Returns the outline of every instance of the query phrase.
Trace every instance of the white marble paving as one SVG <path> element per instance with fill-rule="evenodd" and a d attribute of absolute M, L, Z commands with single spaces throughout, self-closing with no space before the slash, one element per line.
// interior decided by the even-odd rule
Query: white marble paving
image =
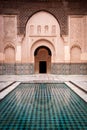
<path fill-rule="evenodd" d="M 67 85 L 77 94 L 86 102 L 87 102 L 87 93 L 84 92 L 78 88 L 74 85 L 69 82 L 65 82 L 66 86 Z"/>
<path fill-rule="evenodd" d="M 6 81 L 1 81 L 0 84 L 0 91 L 5 88 L 9 85 L 13 83 L 12 81 L 8 81 L 4 82 Z"/>
<path fill-rule="evenodd" d="M 33 75 L 0 75 L 0 83 L 3 85 L 0 85 L 0 89 L 7 85 L 9 85 L 7 84 L 15 81 L 17 82 L 15 84 L 22 82 L 67 82 L 75 92 L 79 92 L 77 94 L 79 93 L 79 96 L 82 95 L 82 97 L 86 99 L 87 102 L 87 93 L 85 93 L 81 90 L 70 83 L 68 82 L 70 81 L 74 82 L 76 84 L 80 87 L 86 90 L 87 90 L 87 75 L 61 75 L 45 74 L 35 74 Z M 12 86 L 16 86 L 14 84 L 13 85 L 9 87 L 9 88 L 5 90 L 1 93 L 0 92 L 0 97 L 4 97 L 2 96 L 7 90 L 9 93 L 9 89 L 10 91 L 12 87 L 15 88 Z"/>
<path fill-rule="evenodd" d="M 84 89 L 87 94 L 87 81 L 71 81 L 82 89 Z"/>
<path fill-rule="evenodd" d="M 9 93 L 14 89 L 21 83 L 19 82 L 17 82 L 15 83 L 6 89 L 4 91 L 0 92 L 0 101 L 2 99 Z"/>

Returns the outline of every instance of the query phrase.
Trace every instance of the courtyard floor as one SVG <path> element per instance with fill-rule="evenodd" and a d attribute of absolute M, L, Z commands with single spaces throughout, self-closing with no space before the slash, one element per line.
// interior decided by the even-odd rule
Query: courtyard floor
<path fill-rule="evenodd" d="M 37 83 L 36 82 L 44 83 L 42 82 L 51 83 L 62 83 L 62 82 L 66 84 L 75 92 L 85 101 L 87 102 L 87 75 L 60 75 L 44 74 L 36 74 L 32 75 L 0 75 L 0 99 L 4 98 L 5 96 L 15 88 L 22 82 L 27 82 L 32 83 L 30 82 L 35 83 L 33 82 Z"/>

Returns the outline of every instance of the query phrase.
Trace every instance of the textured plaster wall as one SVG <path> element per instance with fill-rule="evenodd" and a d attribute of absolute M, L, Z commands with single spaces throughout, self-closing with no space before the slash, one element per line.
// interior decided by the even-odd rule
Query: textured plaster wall
<path fill-rule="evenodd" d="M 21 3 L 23 2 L 17 3 L 12 4 L 14 3 L 7 4 L 3 1 L 0 5 L 0 56 L 1 70 L 5 68 L 1 66 L 5 63 L 13 64 L 11 70 L 15 68 L 16 66 L 16 73 L 19 74 L 21 70 L 27 69 L 26 70 L 26 74 L 35 72 L 34 71 L 35 61 L 34 53 L 36 49 L 40 46 L 45 46 L 49 48 L 51 50 L 52 54 L 50 61 L 51 65 L 52 73 L 55 73 L 55 69 L 57 69 L 59 64 L 62 66 L 63 63 L 70 64 L 64 67 L 67 68 L 67 73 L 72 73 L 68 70 L 74 70 L 72 69 L 73 67 L 69 65 L 71 64 L 78 63 L 83 66 L 81 73 L 83 72 L 85 64 L 83 63 L 87 63 L 87 14 L 86 5 L 84 8 L 80 8 L 81 2 L 80 4 L 77 2 L 73 3 L 63 2 L 50 2 L 44 3 L 46 2 Z M 6 68 L 11 68 L 7 66 L 8 65 L 6 65 Z M 10 69 L 5 69 L 8 70 Z"/>
<path fill-rule="evenodd" d="M 87 62 L 87 36 L 86 38 L 87 30 L 87 15 L 72 15 L 70 16 L 69 17 L 69 39 L 68 43 L 69 41 L 70 51 L 71 61 L 74 62 L 74 61 L 77 62 L 75 61 L 80 62 Z"/>
<path fill-rule="evenodd" d="M 70 62 L 80 63 L 83 62 L 87 62 L 87 39 L 86 35 L 87 31 L 87 25 L 86 27 L 87 21 L 87 16 L 85 15 L 73 15 L 68 16 L 69 25 L 68 23 L 69 29 L 69 35 L 62 35 L 62 37 L 60 33 L 61 31 L 60 25 L 55 17 L 51 14 L 47 12 L 41 11 L 32 16 L 29 20 L 26 25 L 26 31 L 25 35 L 17 35 L 17 20 L 18 20 L 16 15 L 1 15 L 0 18 L 0 26 L 1 30 L 0 37 L 0 61 L 1 63 L 5 62 L 10 63 L 34 63 L 34 52 L 36 48 L 43 45 L 49 47 L 49 48 L 52 52 L 52 58 L 51 62 L 53 63 Z"/>

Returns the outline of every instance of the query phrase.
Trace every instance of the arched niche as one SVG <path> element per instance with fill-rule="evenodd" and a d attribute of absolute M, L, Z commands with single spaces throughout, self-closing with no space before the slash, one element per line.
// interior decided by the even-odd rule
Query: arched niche
<path fill-rule="evenodd" d="M 55 35 L 60 36 L 60 26 L 56 18 L 51 14 L 45 11 L 40 11 L 36 13 L 32 16 L 31 17 L 28 21 L 26 25 L 26 36 L 36 35 L 40 34 L 38 35 Z"/>
<path fill-rule="evenodd" d="M 11 45 L 7 45 L 4 50 L 5 59 L 4 62 L 7 63 L 15 63 L 15 48 Z"/>
<path fill-rule="evenodd" d="M 76 45 L 73 45 L 71 48 L 70 54 L 71 56 L 71 62 L 73 62 L 77 63 L 81 61 L 81 50 L 80 46 Z"/>

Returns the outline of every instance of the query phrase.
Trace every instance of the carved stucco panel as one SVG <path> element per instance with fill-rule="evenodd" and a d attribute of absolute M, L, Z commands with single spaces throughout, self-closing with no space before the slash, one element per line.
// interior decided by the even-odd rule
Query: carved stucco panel
<path fill-rule="evenodd" d="M 17 31 L 17 27 L 16 18 L 15 16 L 6 15 L 8 16 L 3 16 L 4 22 L 4 37 L 5 39 L 9 39 L 12 40 L 16 38 Z"/>
<path fill-rule="evenodd" d="M 82 28 L 83 30 L 82 26 L 83 22 L 82 24 L 82 16 L 81 18 L 77 17 L 70 17 L 70 40 L 71 46 L 76 43 L 80 44 L 81 47 L 81 45 L 83 40 L 83 36 L 82 33 L 83 32 Z"/>

